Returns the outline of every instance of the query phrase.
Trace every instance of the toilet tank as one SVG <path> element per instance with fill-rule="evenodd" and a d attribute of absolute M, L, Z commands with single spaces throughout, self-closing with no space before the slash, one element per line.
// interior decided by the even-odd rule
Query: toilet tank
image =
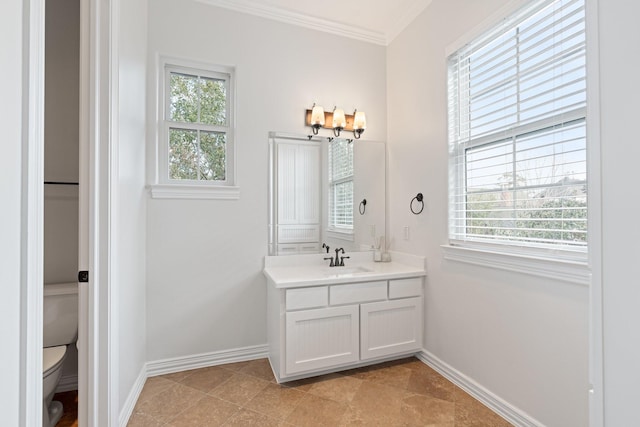
<path fill-rule="evenodd" d="M 76 341 L 78 328 L 78 287 L 77 283 L 61 283 L 57 284 L 44 284 L 43 313 L 43 347 L 47 347 L 70 344 Z"/>

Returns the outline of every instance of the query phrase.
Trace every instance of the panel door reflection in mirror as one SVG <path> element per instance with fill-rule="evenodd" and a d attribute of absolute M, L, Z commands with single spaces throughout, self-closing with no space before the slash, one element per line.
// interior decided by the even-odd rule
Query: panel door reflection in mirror
<path fill-rule="evenodd" d="M 377 238 L 385 233 L 385 143 L 342 138 L 331 138 L 270 132 L 269 141 L 270 150 L 269 167 L 269 255 L 280 255 L 324 252 L 323 243 L 330 246 L 331 250 L 341 247 L 348 251 L 368 250 Z M 367 210 L 361 215 L 356 205 L 367 198 Z"/>

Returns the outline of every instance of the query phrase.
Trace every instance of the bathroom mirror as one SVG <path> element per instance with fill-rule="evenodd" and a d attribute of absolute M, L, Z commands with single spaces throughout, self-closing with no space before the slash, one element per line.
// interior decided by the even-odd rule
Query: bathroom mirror
<path fill-rule="evenodd" d="M 347 252 L 368 250 L 377 238 L 385 234 L 385 143 L 352 138 L 311 136 L 270 132 L 269 140 L 269 255 L 325 253 L 324 243 L 330 247 L 329 254 L 334 254 L 334 249 L 342 247 Z"/>

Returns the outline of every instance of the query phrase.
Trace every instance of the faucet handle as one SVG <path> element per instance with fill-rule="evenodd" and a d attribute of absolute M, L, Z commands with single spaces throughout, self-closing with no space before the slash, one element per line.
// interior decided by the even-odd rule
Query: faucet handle
<path fill-rule="evenodd" d="M 338 265 L 343 266 L 344 266 L 344 259 L 348 259 L 351 257 L 349 256 L 344 256 L 340 257 L 340 264 Z"/>
<path fill-rule="evenodd" d="M 333 267 L 334 265 L 334 261 L 333 257 L 326 257 L 322 259 L 326 260 L 330 260 L 330 265 L 328 266 Z"/>

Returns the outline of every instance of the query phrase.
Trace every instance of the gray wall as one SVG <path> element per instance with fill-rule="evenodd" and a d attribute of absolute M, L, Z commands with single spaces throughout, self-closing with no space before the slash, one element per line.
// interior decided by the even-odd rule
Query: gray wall
<path fill-rule="evenodd" d="M 2 422 L 8 425 L 20 425 L 20 393 L 20 349 L 21 327 L 20 317 L 21 295 L 21 222 L 22 210 L 21 205 L 22 117 L 22 66 L 22 0 L 8 0 L 3 2 L 0 23 L 3 33 L 0 43 L 0 93 L 3 101 L 0 105 L 0 127 L 3 131 L 0 137 L 0 144 L 2 151 L 0 158 L 0 193 L 3 199 L 3 207 L 0 211 L 0 277 L 3 295 L 0 299 L 0 338 L 3 344 L 3 350 L 0 355 L 0 400 L 4 409 Z"/>
<path fill-rule="evenodd" d="M 640 425 L 640 412 L 636 409 L 640 398 L 638 386 L 640 379 L 640 341 L 638 337 L 640 290 L 639 284 L 640 270 L 640 228 L 637 224 L 640 207 L 640 198 L 635 185 L 638 181 L 636 173 L 640 150 L 636 126 L 640 112 L 640 84 L 637 79 L 640 62 L 636 47 L 640 37 L 640 28 L 636 20 L 640 13 L 640 3 L 629 0 L 599 0 L 600 79 L 602 194 L 602 280 L 603 296 L 605 425 L 610 426 L 623 426 Z"/>
<path fill-rule="evenodd" d="M 147 0 L 121 0 L 119 9 L 118 98 L 117 137 L 115 144 L 117 171 L 115 190 L 116 198 L 113 211 L 114 245 L 114 260 L 112 286 L 116 287 L 115 311 L 117 318 L 112 321 L 117 322 L 119 357 L 118 363 L 119 385 L 119 408 L 121 412 L 136 380 L 140 374 L 146 360 L 146 217 L 145 164 L 146 133 L 145 108 L 146 99 L 147 21 Z"/>
<path fill-rule="evenodd" d="M 309 133 L 310 129 L 304 127 L 304 112 L 314 101 L 330 110 L 335 103 L 348 111 L 355 107 L 367 113 L 368 125 L 365 138 L 384 141 L 386 134 L 386 99 L 385 48 L 190 1 L 158 0 L 149 3 L 149 123 L 155 123 L 156 60 L 159 54 L 236 67 L 236 135 L 238 180 L 241 194 L 239 200 L 149 200 L 147 221 L 147 348 L 149 361 L 266 344 L 266 282 L 262 274 L 263 258 L 267 253 L 267 193 L 268 131 Z M 155 129 L 150 126 L 149 141 L 155 141 Z"/>
<path fill-rule="evenodd" d="M 441 245 L 448 243 L 448 157 L 446 48 L 475 29 L 509 2 L 503 0 L 433 0 L 428 9 L 391 43 L 388 49 L 389 179 L 389 229 L 395 250 L 427 256 L 428 263 L 425 306 L 425 350 L 547 426 L 582 427 L 588 423 L 588 287 L 554 280 L 444 260 Z M 421 215 L 413 215 L 408 208 L 409 200 L 419 192 L 425 195 L 425 209 Z M 410 240 L 403 240 L 403 226 L 410 226 Z"/>

